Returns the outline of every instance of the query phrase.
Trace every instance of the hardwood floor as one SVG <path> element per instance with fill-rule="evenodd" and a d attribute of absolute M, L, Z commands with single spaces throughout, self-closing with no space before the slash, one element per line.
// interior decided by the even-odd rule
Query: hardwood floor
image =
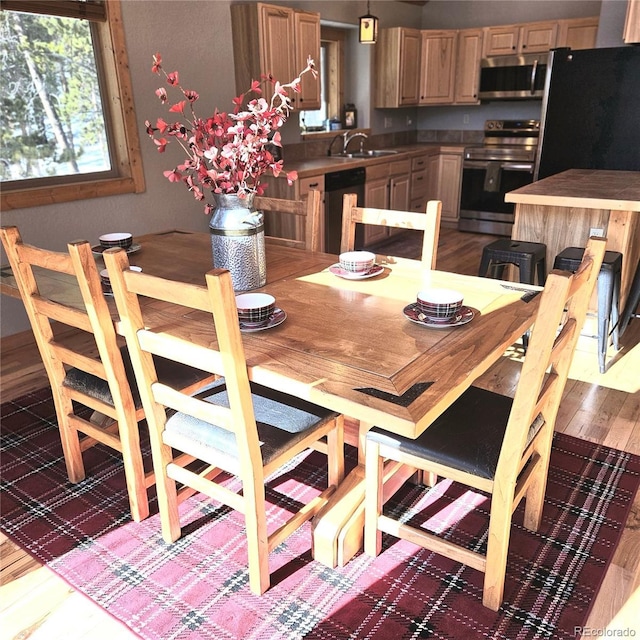
<path fill-rule="evenodd" d="M 47 568 L 42 566 L 0 534 L 0 639 L 65 640 L 121 640 L 137 637 L 96 605 L 70 587 Z M 608 370 L 604 375 L 598 372 L 595 338 L 581 338 L 556 424 L 556 430 L 640 455 L 640 319 L 633 319 L 621 341 L 621 351 L 608 353 Z M 598 594 L 583 637 L 625 635 L 632 636 L 640 632 L 637 613 L 640 609 L 640 496 L 638 494 L 614 558 Z M 7 338 L 2 343 L 0 367 L 0 384 L 3 402 L 49 384 L 34 345 Z M 495 237 L 442 229 L 437 264 L 439 269 L 475 275 L 480 261 L 481 248 Z M 523 353 L 519 345 L 514 345 L 500 362 L 477 382 L 480 386 L 507 394 L 514 390 Z M 402 255 L 398 241 L 386 246 L 386 253 Z M 414 243 L 408 242 L 408 257 L 416 257 Z"/>

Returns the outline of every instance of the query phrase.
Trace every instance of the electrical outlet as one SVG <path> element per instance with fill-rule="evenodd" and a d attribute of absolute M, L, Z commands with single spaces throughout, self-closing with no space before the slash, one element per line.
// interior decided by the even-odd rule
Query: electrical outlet
<path fill-rule="evenodd" d="M 413 123 L 413 121 L 411 116 L 406 116 L 406 126 L 411 126 Z"/>
<path fill-rule="evenodd" d="M 600 228 L 590 228 L 590 232 L 589 234 L 591 238 L 593 236 L 598 237 L 604 237 L 604 229 Z"/>
<path fill-rule="evenodd" d="M 469 124 L 470 121 L 469 114 L 464 114 L 463 117 L 463 124 Z"/>
<path fill-rule="evenodd" d="M 384 120 L 384 128 L 391 128 L 393 125 L 393 119 L 390 117 L 385 117 Z"/>

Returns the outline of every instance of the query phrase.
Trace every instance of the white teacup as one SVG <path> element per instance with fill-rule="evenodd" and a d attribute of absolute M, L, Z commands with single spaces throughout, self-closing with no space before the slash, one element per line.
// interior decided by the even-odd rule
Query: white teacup
<path fill-rule="evenodd" d="M 352 273 L 362 273 L 367 271 L 374 266 L 376 257 L 374 253 L 367 251 L 351 251 L 342 253 L 339 257 L 340 267 L 343 269 Z"/>

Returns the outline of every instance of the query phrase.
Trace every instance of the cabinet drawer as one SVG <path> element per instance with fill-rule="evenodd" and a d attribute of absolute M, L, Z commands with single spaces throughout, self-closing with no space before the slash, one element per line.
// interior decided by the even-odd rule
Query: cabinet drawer
<path fill-rule="evenodd" d="M 399 174 L 408 174 L 411 169 L 411 160 L 408 158 L 400 160 L 394 161 L 389 163 L 389 175 L 391 176 Z"/>
<path fill-rule="evenodd" d="M 366 181 L 381 179 L 379 178 L 385 178 L 389 176 L 389 165 L 385 163 L 381 163 L 366 167 Z"/>
<path fill-rule="evenodd" d="M 409 210 L 413 212 L 422 213 L 426 213 L 426 196 L 419 198 L 411 198 Z"/>
<path fill-rule="evenodd" d="M 318 175 L 305 178 L 298 179 L 298 187 L 300 196 L 307 194 L 311 190 L 316 190 L 324 192 L 325 188 L 325 180 L 324 175 Z"/>
<path fill-rule="evenodd" d="M 427 194 L 427 169 L 425 168 L 419 171 L 412 171 L 411 176 L 411 199 L 420 198 Z"/>
<path fill-rule="evenodd" d="M 427 156 L 416 157 L 412 158 L 411 163 L 411 171 L 414 172 L 420 171 L 427 168 Z"/>

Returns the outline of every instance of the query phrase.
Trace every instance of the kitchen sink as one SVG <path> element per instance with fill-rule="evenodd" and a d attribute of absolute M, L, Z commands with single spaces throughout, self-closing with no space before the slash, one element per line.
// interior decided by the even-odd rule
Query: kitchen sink
<path fill-rule="evenodd" d="M 396 150 L 384 149 L 378 149 L 374 150 L 368 150 L 355 152 L 339 153 L 334 155 L 338 157 L 355 158 L 369 158 L 380 157 L 390 155 L 394 155 L 400 152 Z"/>

